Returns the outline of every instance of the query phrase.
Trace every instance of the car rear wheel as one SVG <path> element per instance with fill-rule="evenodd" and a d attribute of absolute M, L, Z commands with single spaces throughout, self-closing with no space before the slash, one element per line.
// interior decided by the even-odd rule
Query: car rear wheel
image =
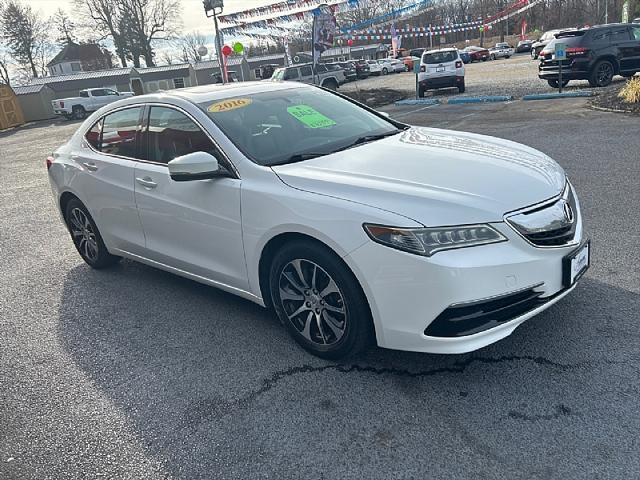
<path fill-rule="evenodd" d="M 90 266 L 95 269 L 101 269 L 117 263 L 121 258 L 110 254 L 105 245 L 98 229 L 94 221 L 85 206 L 78 199 L 72 199 L 67 204 L 65 210 L 65 219 L 74 244 L 78 252 L 84 261 Z"/>
<path fill-rule="evenodd" d="M 73 118 L 80 120 L 85 118 L 86 116 L 86 112 L 84 108 L 84 107 L 76 105 L 77 106 L 74 106 L 72 110 L 73 114 Z"/>
<path fill-rule="evenodd" d="M 493 53 L 490 57 L 490 60 L 496 60 L 496 57 Z"/>
<path fill-rule="evenodd" d="M 559 88 L 559 81 L 556 79 L 549 79 L 548 82 L 549 86 L 556 89 Z M 562 83 L 562 87 L 565 87 L 569 82 L 569 80 L 563 80 Z"/>
<path fill-rule="evenodd" d="M 323 246 L 307 241 L 297 241 L 286 245 L 274 256 L 270 271 L 270 291 L 273 305 L 277 315 L 293 337 L 303 348 L 315 355 L 329 359 L 336 359 L 356 354 L 370 343 L 373 331 L 371 318 L 367 302 L 356 278 L 335 254 Z"/>
<path fill-rule="evenodd" d="M 612 81 L 614 74 L 614 66 L 610 61 L 606 60 L 602 60 L 597 62 L 593 69 L 589 79 L 589 82 L 592 87 L 604 87 L 609 85 Z"/>

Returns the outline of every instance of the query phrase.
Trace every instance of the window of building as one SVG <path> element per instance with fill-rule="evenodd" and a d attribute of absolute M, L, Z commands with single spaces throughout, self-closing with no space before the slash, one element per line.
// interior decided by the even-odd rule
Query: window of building
<path fill-rule="evenodd" d="M 183 88 L 185 87 L 185 83 L 183 78 L 175 78 L 174 80 L 173 78 L 174 88 Z"/>
<path fill-rule="evenodd" d="M 141 107 L 135 107 L 133 108 L 119 110 L 104 117 L 100 146 L 99 150 L 104 153 L 132 158 L 136 158 L 136 136 L 138 129 Z"/>

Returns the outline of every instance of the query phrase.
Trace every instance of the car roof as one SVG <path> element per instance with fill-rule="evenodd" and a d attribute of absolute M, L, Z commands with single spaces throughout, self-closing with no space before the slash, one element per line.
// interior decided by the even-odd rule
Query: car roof
<path fill-rule="evenodd" d="M 458 50 L 455 48 L 448 47 L 446 48 L 437 49 L 429 50 L 422 53 L 425 54 L 450 51 L 456 52 Z"/>
<path fill-rule="evenodd" d="M 137 102 L 150 102 L 172 98 L 181 98 L 196 104 L 245 95 L 250 96 L 258 93 L 272 91 L 282 91 L 299 88 L 314 88 L 305 84 L 297 82 L 284 82 L 254 81 L 252 82 L 235 82 L 224 84 L 212 84 L 166 91 L 160 93 L 150 94 L 133 97 Z"/>

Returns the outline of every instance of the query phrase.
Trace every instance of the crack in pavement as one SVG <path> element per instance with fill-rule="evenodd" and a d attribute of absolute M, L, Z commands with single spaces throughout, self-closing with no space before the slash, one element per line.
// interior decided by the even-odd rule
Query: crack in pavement
<path fill-rule="evenodd" d="M 563 404 L 559 404 L 554 407 L 554 412 L 550 414 L 541 414 L 531 415 L 513 410 L 509 411 L 508 416 L 513 419 L 526 421 L 533 422 L 540 420 L 552 420 L 557 419 L 564 416 L 569 416 L 576 415 L 570 408 Z"/>
<path fill-rule="evenodd" d="M 211 418 L 221 418 L 237 410 L 245 409 L 257 398 L 271 390 L 281 381 L 286 378 L 301 374 L 334 371 L 341 373 L 369 373 L 377 375 L 390 375 L 411 378 L 419 378 L 448 373 L 458 374 L 463 373 L 471 365 L 475 363 L 488 364 L 495 364 L 518 361 L 529 361 L 543 367 L 555 368 L 565 372 L 571 370 L 595 363 L 596 362 L 583 362 L 575 364 L 564 364 L 553 361 L 541 356 L 517 356 L 488 357 L 472 357 L 461 361 L 457 361 L 449 366 L 414 372 L 406 369 L 383 367 L 364 366 L 355 364 L 331 364 L 320 366 L 305 365 L 292 367 L 288 369 L 274 372 L 270 377 L 263 379 L 261 387 L 236 400 L 210 399 L 198 402 L 186 412 L 187 425 L 191 425 L 194 430 L 204 421 Z M 603 363 L 620 363 L 616 362 L 606 361 Z"/>

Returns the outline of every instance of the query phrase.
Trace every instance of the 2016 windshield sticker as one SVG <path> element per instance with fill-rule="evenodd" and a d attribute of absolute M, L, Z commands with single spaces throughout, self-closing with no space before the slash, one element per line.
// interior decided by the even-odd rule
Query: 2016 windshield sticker
<path fill-rule="evenodd" d="M 324 128 L 336 125 L 336 122 L 322 114 L 310 106 L 301 104 L 293 106 L 287 108 L 287 112 L 293 116 L 307 127 L 312 128 Z"/>
<path fill-rule="evenodd" d="M 212 113 L 217 113 L 224 112 L 236 109 L 245 107 L 251 104 L 252 100 L 249 98 L 236 98 L 222 101 L 215 103 L 209 106 L 207 110 Z"/>

